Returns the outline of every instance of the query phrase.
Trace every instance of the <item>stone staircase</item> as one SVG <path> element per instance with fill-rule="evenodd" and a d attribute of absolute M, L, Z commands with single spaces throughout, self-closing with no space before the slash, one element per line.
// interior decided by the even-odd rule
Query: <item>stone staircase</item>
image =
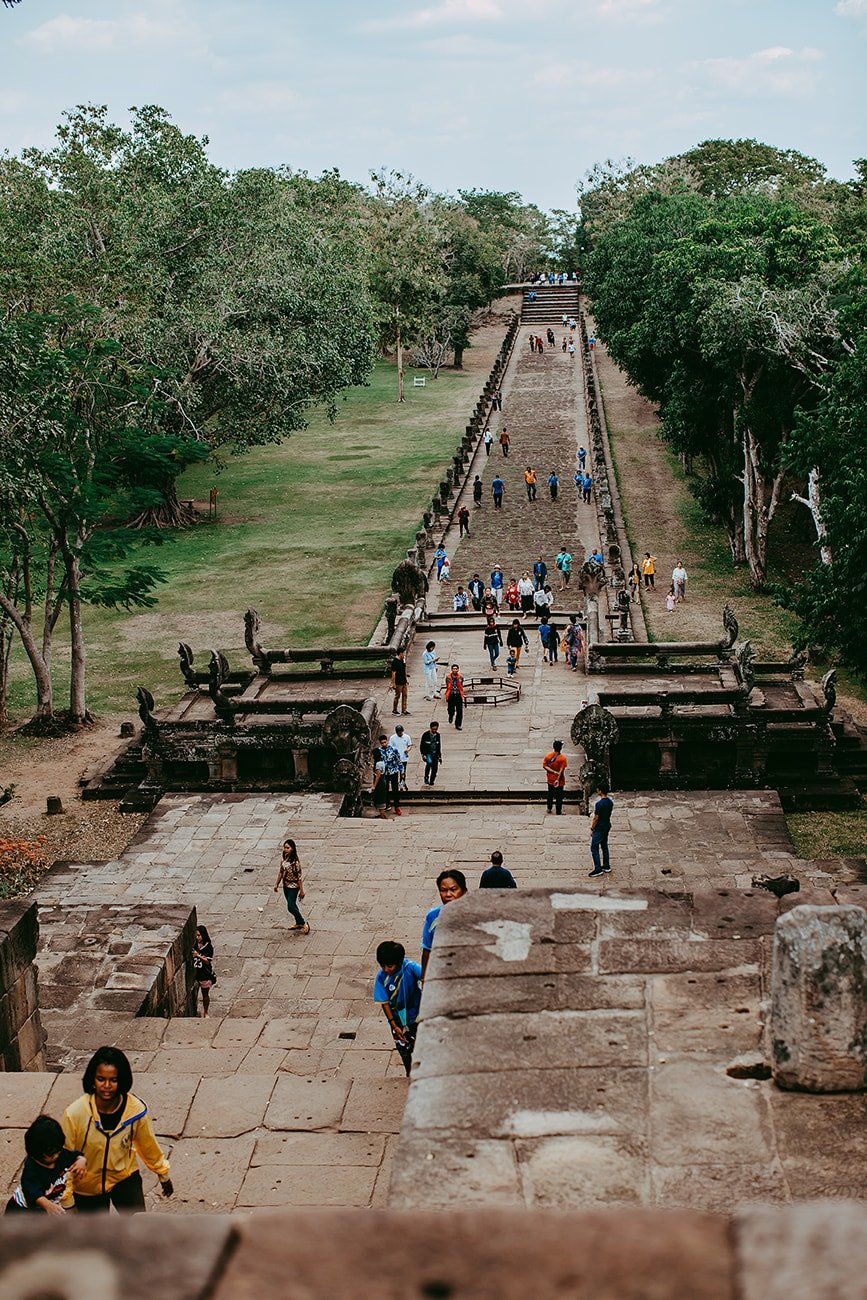
<path fill-rule="evenodd" d="M 850 780 L 861 794 L 867 793 L 867 736 L 864 729 L 858 725 L 847 711 L 837 706 L 831 720 L 831 729 L 835 739 L 834 766 L 840 777 Z"/>
<path fill-rule="evenodd" d="M 574 283 L 561 285 L 541 285 L 533 286 L 537 296 L 535 300 L 529 302 L 525 294 L 521 316 L 521 325 L 554 325 L 561 324 L 563 314 L 577 318 L 579 307 L 579 286 Z"/>

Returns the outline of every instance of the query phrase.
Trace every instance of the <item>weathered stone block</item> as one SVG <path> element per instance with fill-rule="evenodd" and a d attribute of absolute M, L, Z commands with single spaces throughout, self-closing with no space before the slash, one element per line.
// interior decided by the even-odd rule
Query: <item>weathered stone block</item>
<path fill-rule="evenodd" d="M 773 950 L 770 1027 L 773 1078 L 779 1087 L 814 1092 L 858 1091 L 867 1088 L 867 911 L 857 906 L 818 907 L 809 905 L 795 908 L 777 922 Z"/>

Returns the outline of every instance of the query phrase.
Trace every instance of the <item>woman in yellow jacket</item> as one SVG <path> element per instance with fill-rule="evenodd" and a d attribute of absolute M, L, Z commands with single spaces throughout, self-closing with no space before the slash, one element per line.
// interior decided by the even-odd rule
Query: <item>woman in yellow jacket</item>
<path fill-rule="evenodd" d="M 68 1148 L 82 1153 L 87 1163 L 86 1173 L 76 1177 L 73 1189 L 75 1209 L 80 1212 L 108 1212 L 112 1204 L 119 1211 L 141 1212 L 145 1210 L 143 1187 L 137 1157 L 159 1178 L 164 1196 L 170 1197 L 174 1190 L 169 1175 L 169 1164 L 154 1135 L 147 1105 L 132 1093 L 132 1073 L 129 1061 L 123 1052 L 115 1047 L 103 1046 L 93 1055 L 83 1075 L 84 1095 L 66 1109 L 61 1122 Z"/>

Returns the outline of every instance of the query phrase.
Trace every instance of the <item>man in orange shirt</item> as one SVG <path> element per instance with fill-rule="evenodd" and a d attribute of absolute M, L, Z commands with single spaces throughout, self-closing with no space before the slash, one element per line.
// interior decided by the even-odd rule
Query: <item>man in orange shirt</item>
<path fill-rule="evenodd" d="M 563 796 L 565 785 L 565 771 L 567 767 L 567 760 L 562 753 L 563 742 L 559 740 L 554 740 L 552 751 L 545 756 L 542 762 L 542 767 L 546 774 L 547 784 L 547 811 L 551 813 L 556 803 L 556 815 L 562 815 Z"/>
<path fill-rule="evenodd" d="M 528 501 L 535 501 L 537 488 L 537 476 L 534 468 L 528 465 L 524 474 Z"/>

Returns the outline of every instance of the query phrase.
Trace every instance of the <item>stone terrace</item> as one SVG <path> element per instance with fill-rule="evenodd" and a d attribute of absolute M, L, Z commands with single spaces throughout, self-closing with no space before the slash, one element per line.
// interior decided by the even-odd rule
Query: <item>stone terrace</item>
<path fill-rule="evenodd" d="M 770 1083 L 762 1008 L 769 995 L 770 955 L 776 917 L 804 901 L 826 906 L 836 900 L 827 889 L 791 894 L 780 900 L 762 891 L 722 889 L 668 896 L 642 890 L 597 892 L 589 884 L 586 890 L 477 893 L 445 909 L 428 973 L 412 1083 L 391 1187 L 395 1205 L 429 1208 L 484 1204 L 558 1208 L 639 1204 L 728 1212 L 739 1202 L 796 1200 L 824 1196 L 867 1197 L 867 1097 L 854 1094 L 814 1096 L 783 1092 Z M 867 886 L 837 887 L 837 902 L 864 904 Z"/>

